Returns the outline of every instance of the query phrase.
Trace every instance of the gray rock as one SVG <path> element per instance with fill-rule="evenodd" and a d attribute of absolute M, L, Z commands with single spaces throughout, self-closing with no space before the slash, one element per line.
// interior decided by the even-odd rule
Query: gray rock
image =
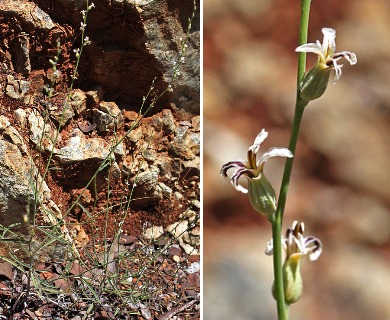
<path fill-rule="evenodd" d="M 143 134 L 142 129 L 141 127 L 138 127 L 134 129 L 128 134 L 128 139 L 133 142 L 137 142 L 143 138 Z"/>
<path fill-rule="evenodd" d="M 195 133 L 191 131 L 188 127 L 178 127 L 175 131 L 175 137 L 171 144 L 171 148 L 174 153 L 179 156 L 187 160 L 191 160 L 195 158 L 200 152 L 200 137 L 199 133 Z"/>
<path fill-rule="evenodd" d="M 135 178 L 134 196 L 132 200 L 133 203 L 139 205 L 143 206 L 148 204 L 153 203 L 162 199 L 162 192 L 161 188 L 158 183 L 158 173 L 155 171 L 146 171 L 138 174 Z"/>
<path fill-rule="evenodd" d="M 69 95 L 69 100 L 68 102 L 76 114 L 81 114 L 86 108 L 87 95 L 83 91 L 79 89 L 74 89 Z"/>
<path fill-rule="evenodd" d="M 10 122 L 9 122 L 8 118 L 2 115 L 0 117 L 0 130 L 4 130 L 5 129 L 9 126 L 10 126 Z"/>
<path fill-rule="evenodd" d="M 200 132 L 200 116 L 197 116 L 193 117 L 191 121 L 192 125 L 193 128 L 195 132 Z"/>
<path fill-rule="evenodd" d="M 155 161 L 157 157 L 157 153 L 155 149 L 153 148 L 146 148 L 148 149 L 144 149 L 144 152 L 143 150 L 142 154 L 145 160 L 152 162 L 154 162 Z"/>
<path fill-rule="evenodd" d="M 93 109 L 93 122 L 96 123 L 98 131 L 109 131 L 113 129 L 114 129 L 114 118 L 112 117 L 108 114 L 97 109 Z"/>
<path fill-rule="evenodd" d="M 0 140 L 0 182 L 1 186 L 0 191 L 0 224 L 6 227 L 16 223 L 23 224 L 28 216 L 28 212 L 32 210 L 33 206 L 34 192 L 31 187 L 31 178 L 34 173 L 34 169 L 31 163 L 22 156 L 18 147 L 7 141 Z"/>
<path fill-rule="evenodd" d="M 200 100 L 200 67 L 199 63 L 200 53 L 199 12 L 200 4 L 198 0 L 196 16 L 184 48 L 180 39 L 185 39 L 189 20 L 193 11 L 193 1 L 185 1 L 152 0 L 148 1 L 118 1 L 94 0 L 95 8 L 91 13 L 87 28 L 90 39 L 92 43 L 85 48 L 85 55 L 79 70 L 87 82 L 95 83 L 101 86 L 106 93 L 104 99 L 121 102 L 125 106 L 131 104 L 140 106 L 153 83 L 154 91 L 158 95 L 166 89 L 171 82 L 174 91 L 165 93 L 160 99 L 154 109 L 160 108 L 168 102 L 175 102 L 179 107 L 191 112 L 199 112 Z M 85 7 L 85 2 L 70 0 L 58 0 L 57 5 L 67 8 L 68 12 L 75 12 L 66 16 L 66 23 L 75 26 L 80 26 L 80 10 Z M 51 15 L 55 21 L 64 21 L 64 16 L 62 10 L 52 10 Z M 127 17 L 125 23 L 118 24 L 117 10 L 120 10 L 123 17 Z M 180 72 L 172 83 L 173 74 L 175 67 Z M 180 53 L 185 48 L 184 59 L 185 63 L 180 62 Z"/>
<path fill-rule="evenodd" d="M 153 118 L 153 122 L 157 130 L 160 131 L 162 130 L 167 133 L 170 133 L 174 131 L 176 127 L 174 118 L 172 113 L 171 110 L 167 109 L 163 109 L 161 113 L 161 115 L 155 115 Z"/>
<path fill-rule="evenodd" d="M 114 152 L 114 153 L 116 156 L 123 157 L 126 155 L 126 150 L 125 145 L 122 139 L 122 141 L 118 143 L 118 142 L 113 141 L 114 147 L 115 145 Z"/>
<path fill-rule="evenodd" d="M 187 31 L 188 21 L 192 13 L 192 7 L 183 3 L 177 4 L 182 8 L 175 8 L 175 5 L 169 5 L 164 1 L 154 1 L 139 7 L 143 9 L 142 15 L 146 37 L 146 46 L 163 67 L 164 71 L 163 78 L 168 85 L 174 79 L 172 86 L 173 91 L 171 101 L 181 108 L 194 113 L 199 112 L 200 98 L 200 79 L 199 75 L 200 65 L 200 56 L 199 52 L 200 36 L 197 26 L 197 22 L 194 20 L 194 26 L 189 35 L 188 41 L 185 43 L 181 40 L 186 38 L 185 33 Z M 164 20 L 158 22 L 155 17 L 165 11 L 168 10 L 176 9 L 187 15 L 182 21 L 178 20 L 171 16 L 169 10 Z M 173 37 L 163 37 L 167 31 Z M 178 52 L 183 52 L 181 58 Z"/>
<path fill-rule="evenodd" d="M 97 125 L 97 129 L 101 131 L 108 131 L 117 129 L 123 126 L 124 120 L 123 116 L 118 106 L 113 102 L 100 102 L 98 109 L 93 109 L 93 113 L 94 121 Z"/>
<path fill-rule="evenodd" d="M 18 147 L 22 154 L 27 154 L 27 147 L 22 136 L 20 134 L 14 127 L 10 126 L 8 126 L 5 130 L 3 135 L 10 142 Z"/>
<path fill-rule="evenodd" d="M 86 138 L 84 134 L 78 129 L 74 129 L 72 137 L 67 141 L 65 146 L 61 148 L 56 150 L 55 155 L 61 163 L 65 164 L 69 164 L 77 162 L 81 162 L 86 160 L 93 159 L 100 161 L 106 159 L 109 155 L 110 151 L 108 146 L 106 146 L 105 140 L 101 138 Z M 112 160 L 114 157 L 113 152 L 111 154 Z"/>
<path fill-rule="evenodd" d="M 71 119 L 73 118 L 75 114 L 73 109 L 69 102 L 66 102 L 67 98 L 65 98 L 64 104 L 61 106 L 56 105 L 52 104 L 48 107 L 48 111 L 49 111 L 51 117 L 62 127 Z"/>
<path fill-rule="evenodd" d="M 164 231 L 162 226 L 154 226 L 149 228 L 148 228 L 143 232 L 143 236 L 147 239 L 152 239 L 156 240 L 157 239 L 164 234 Z"/>
<path fill-rule="evenodd" d="M 41 177 L 31 159 L 29 153 L 23 156 L 19 147 L 10 142 L 0 138 L 0 224 L 7 227 L 13 224 L 20 224 L 24 225 L 32 216 L 34 212 L 34 203 L 37 202 L 37 208 L 43 215 L 43 220 L 57 224 L 56 219 L 61 217 L 61 213 L 57 206 L 51 199 L 51 194 L 48 187 Z M 18 132 L 11 126 L 6 129 L 11 129 L 15 136 L 21 138 Z M 35 186 L 41 187 L 35 190 Z"/>
<path fill-rule="evenodd" d="M 15 71 L 22 74 L 26 76 L 31 72 L 31 65 L 29 53 L 30 46 L 29 37 L 27 33 L 23 32 L 21 32 L 19 36 L 16 40 L 14 47 L 15 61 L 16 59 L 15 67 Z"/>
<path fill-rule="evenodd" d="M 101 87 L 96 90 L 93 90 L 86 92 L 87 101 L 92 107 L 93 108 L 97 107 L 97 106 L 102 99 L 103 99 L 104 93 Z"/>
<path fill-rule="evenodd" d="M 30 138 L 33 143 L 37 146 L 38 150 L 44 150 L 51 151 L 53 148 L 53 141 L 55 140 L 56 134 L 55 130 L 51 126 L 49 123 L 45 123 L 44 119 L 42 117 L 36 109 L 27 109 L 27 115 L 28 113 L 27 119 L 30 131 Z M 60 141 L 60 135 L 57 140 Z"/>
<path fill-rule="evenodd" d="M 0 14 L 13 16 L 20 20 L 23 25 L 28 24 L 32 25 L 34 29 L 49 30 L 56 26 L 48 15 L 33 2 L 27 2 L 16 0 L 2 0 L 0 3 Z"/>
<path fill-rule="evenodd" d="M 29 82 L 22 80 L 15 80 L 15 79 L 12 75 L 8 75 L 7 77 L 6 94 L 10 97 L 16 99 L 22 99 L 27 92 L 28 92 L 29 86 Z"/>
<path fill-rule="evenodd" d="M 16 118 L 20 124 L 23 129 L 26 126 L 27 122 L 27 112 L 23 109 L 19 108 L 15 110 L 15 114 Z"/>
<path fill-rule="evenodd" d="M 159 183 L 158 184 L 161 189 L 162 193 L 162 195 L 165 197 L 169 199 L 172 195 L 173 190 L 169 187 L 163 183 L 161 182 Z"/>

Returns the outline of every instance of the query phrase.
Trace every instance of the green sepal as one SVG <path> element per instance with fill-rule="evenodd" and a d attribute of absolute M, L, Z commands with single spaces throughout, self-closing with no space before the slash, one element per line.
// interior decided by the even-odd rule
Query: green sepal
<path fill-rule="evenodd" d="M 291 304 L 297 302 L 301 296 L 303 287 L 301 275 L 300 270 L 300 262 L 302 257 L 301 254 L 294 254 L 290 256 L 285 262 L 283 266 L 283 276 L 284 288 L 285 300 L 287 304 Z"/>
<path fill-rule="evenodd" d="M 309 71 L 305 76 L 301 84 L 300 89 L 300 97 L 307 101 L 311 101 L 317 99 L 323 95 L 327 88 L 331 71 L 331 68 L 318 64 Z"/>
<path fill-rule="evenodd" d="M 272 221 L 273 216 L 276 210 L 276 195 L 274 190 L 271 184 L 262 172 L 259 177 L 255 178 L 248 179 L 248 193 L 250 201 L 254 209 L 261 214 L 267 216 L 270 221 Z"/>

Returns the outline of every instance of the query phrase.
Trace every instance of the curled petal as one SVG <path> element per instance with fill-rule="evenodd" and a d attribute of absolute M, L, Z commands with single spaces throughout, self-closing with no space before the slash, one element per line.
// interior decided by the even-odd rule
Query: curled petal
<path fill-rule="evenodd" d="M 251 170 L 246 168 L 237 168 L 233 173 L 230 179 L 230 180 L 232 184 L 236 189 L 236 190 L 241 192 L 244 193 L 248 193 L 248 190 L 239 183 L 239 180 L 242 176 L 253 177 L 253 174 Z"/>
<path fill-rule="evenodd" d="M 305 243 L 306 250 L 310 260 L 313 261 L 317 260 L 320 255 L 321 255 L 322 251 L 322 245 L 321 241 L 317 238 L 313 237 L 307 237 Z"/>
<path fill-rule="evenodd" d="M 336 48 L 335 37 L 336 39 L 336 32 L 334 29 L 330 28 L 323 28 L 322 31 L 323 35 L 324 35 L 322 47 L 324 51 L 325 52 L 329 55 L 333 54 L 335 52 Z"/>
<path fill-rule="evenodd" d="M 252 146 L 250 146 L 249 151 L 251 151 L 255 154 L 259 151 L 261 143 L 268 137 L 268 132 L 263 129 L 262 130 L 256 137 Z"/>
<path fill-rule="evenodd" d="M 339 59 L 345 58 L 351 65 L 353 65 L 357 63 L 357 58 L 355 54 L 350 52 L 344 51 L 334 55 L 331 60 L 335 71 L 335 74 L 334 83 L 341 77 L 342 73 L 342 66 L 344 65 L 338 64 Z"/>
<path fill-rule="evenodd" d="M 225 177 L 229 176 L 227 174 L 227 173 L 230 169 L 235 168 L 246 168 L 245 162 L 243 161 L 237 160 L 239 161 L 232 161 L 225 163 L 222 167 L 220 171 L 220 174 Z"/>
<path fill-rule="evenodd" d="M 338 60 L 342 58 L 345 58 L 351 65 L 355 65 L 357 62 L 357 58 L 356 54 L 348 51 L 344 51 L 337 53 L 333 55 L 332 59 L 334 60 Z"/>
<path fill-rule="evenodd" d="M 261 158 L 259 160 L 257 165 L 260 166 L 262 165 L 271 158 L 276 157 L 281 157 L 292 158 L 293 156 L 292 152 L 289 149 L 285 148 L 271 148 L 266 152 L 265 152 Z"/>
<path fill-rule="evenodd" d="M 333 66 L 335 71 L 335 75 L 333 83 L 334 84 L 335 84 L 337 80 L 338 81 L 342 74 L 342 69 L 343 65 L 338 64 L 337 61 L 338 60 L 333 60 Z"/>
<path fill-rule="evenodd" d="M 300 46 L 295 49 L 296 52 L 315 53 L 315 54 L 322 55 L 322 46 L 317 40 L 317 43 L 310 43 L 304 44 Z"/>

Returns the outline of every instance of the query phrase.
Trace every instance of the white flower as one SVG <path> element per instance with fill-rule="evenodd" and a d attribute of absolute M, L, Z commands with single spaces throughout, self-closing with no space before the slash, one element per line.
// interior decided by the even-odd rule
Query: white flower
<path fill-rule="evenodd" d="M 322 245 L 321 241 L 317 238 L 313 236 L 303 237 L 304 227 L 304 222 L 298 223 L 298 221 L 294 221 L 292 227 L 288 228 L 286 232 L 286 236 L 282 240 L 283 246 L 286 252 L 286 262 L 290 259 L 296 259 L 300 260 L 303 256 L 308 255 L 310 260 L 314 261 L 318 259 L 322 252 Z M 273 254 L 273 244 L 272 239 L 268 243 L 265 252 L 268 256 Z"/>
<path fill-rule="evenodd" d="M 82 31 L 84 31 L 86 26 L 87 26 L 87 24 L 82 22 L 79 24 L 81 24 L 80 29 Z"/>
<path fill-rule="evenodd" d="M 234 169 L 234 170 L 230 178 L 230 180 L 234 187 L 239 191 L 243 193 L 248 193 L 248 189 L 244 187 L 239 183 L 239 179 L 244 176 L 249 179 L 253 179 L 261 177 L 263 174 L 263 169 L 264 165 L 270 158 L 277 157 L 281 157 L 292 158 L 293 156 L 292 152 L 286 148 L 271 148 L 263 154 L 261 158 L 257 160 L 257 154 L 260 149 L 261 143 L 267 138 L 268 134 L 263 128 L 262 130 L 255 139 L 254 144 L 250 146 L 247 154 L 247 161 L 238 160 L 229 162 L 223 165 L 220 172 L 224 177 L 228 177 L 227 173 L 230 169 Z"/>
<path fill-rule="evenodd" d="M 92 43 L 91 42 L 88 36 L 87 35 L 84 39 L 84 45 L 88 45 Z"/>
<path fill-rule="evenodd" d="M 336 82 L 340 77 L 342 73 L 342 65 L 337 62 L 344 57 L 351 65 L 357 64 L 357 59 L 356 54 L 348 51 L 336 52 L 336 45 L 335 41 L 336 35 L 336 30 L 329 28 L 323 28 L 322 32 L 324 36 L 322 44 L 317 40 L 316 43 L 308 43 L 297 47 L 295 51 L 297 52 L 316 53 L 319 57 L 317 64 L 319 66 L 323 69 L 332 68 L 335 70 L 335 75 L 334 82 Z"/>

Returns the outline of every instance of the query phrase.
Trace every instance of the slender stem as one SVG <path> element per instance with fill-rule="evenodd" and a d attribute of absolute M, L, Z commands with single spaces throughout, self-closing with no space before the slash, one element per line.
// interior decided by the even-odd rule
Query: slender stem
<path fill-rule="evenodd" d="M 272 221 L 273 245 L 274 281 L 275 288 L 274 292 L 277 302 L 278 320 L 288 320 L 288 306 L 285 301 L 284 296 L 283 274 L 282 267 L 282 225 L 284 212 L 293 164 L 294 158 L 288 158 L 286 162 L 278 200 L 278 206 L 273 220 Z M 304 110 L 308 102 L 300 98 L 300 84 L 305 74 L 306 64 L 306 57 L 305 53 L 299 53 L 298 64 L 297 87 L 297 93 L 294 116 L 289 145 L 289 149 L 294 155 L 295 152 Z M 301 0 L 301 15 L 300 28 L 299 45 L 307 43 L 308 27 L 310 7 L 311 0 Z"/>
<path fill-rule="evenodd" d="M 282 244 L 281 240 L 282 224 L 275 219 L 272 223 L 273 247 L 273 253 L 274 275 L 274 295 L 277 302 L 277 306 L 278 320 L 288 320 L 288 312 L 284 297 L 283 277 L 282 266 Z"/>
<path fill-rule="evenodd" d="M 301 17 L 300 26 L 299 45 L 307 44 L 309 18 L 311 0 L 301 0 Z M 306 53 L 299 53 L 298 64 L 297 86 L 298 90 L 297 91 L 297 101 L 299 98 L 299 88 L 300 84 L 303 79 L 305 73 L 306 63 Z"/>

